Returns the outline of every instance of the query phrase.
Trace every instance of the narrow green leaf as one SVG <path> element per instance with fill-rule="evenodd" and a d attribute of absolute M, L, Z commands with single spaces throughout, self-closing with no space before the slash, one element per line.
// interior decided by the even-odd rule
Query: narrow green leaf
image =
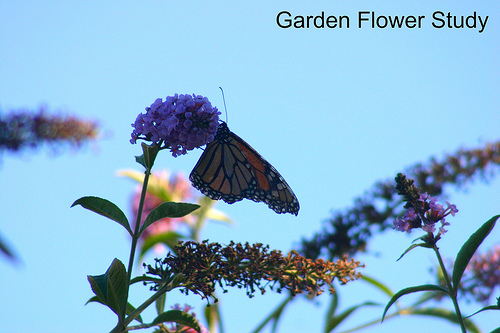
<path fill-rule="evenodd" d="M 95 293 L 98 300 L 90 299 L 93 301 L 97 301 L 109 307 L 112 311 L 116 313 L 120 319 L 120 321 L 123 320 L 123 310 L 125 310 L 125 306 L 127 291 L 127 279 L 128 279 L 125 267 L 118 259 L 114 259 L 112 263 L 104 275 L 88 276 L 88 280 L 94 293 Z"/>
<path fill-rule="evenodd" d="M 484 307 L 470 315 L 465 318 L 467 318 L 471 317 L 481 312 L 489 310 L 500 310 L 498 306 L 496 305 L 492 305 Z"/>
<path fill-rule="evenodd" d="M 192 212 L 200 207 L 199 205 L 187 203 L 164 202 L 159 206 L 152 210 L 145 220 L 140 230 L 140 235 L 150 225 L 159 220 L 163 218 L 177 218 L 182 217 Z"/>
<path fill-rule="evenodd" d="M 447 309 L 434 307 L 426 307 L 424 308 L 410 309 L 405 309 L 405 315 L 422 315 L 447 320 L 452 323 L 456 324 L 460 323 L 458 318 L 455 312 Z M 464 323 L 467 329 L 467 332 L 476 333 L 482 332 L 479 329 L 471 320 L 465 319 Z"/>
<path fill-rule="evenodd" d="M 220 332 L 224 332 L 223 325 L 223 324 L 221 320 L 221 314 L 220 310 L 219 303 L 212 303 L 214 304 L 206 305 L 204 308 L 204 313 L 205 317 L 208 327 L 207 327 L 209 331 L 213 332 L 217 331 L 217 328 L 220 328 Z"/>
<path fill-rule="evenodd" d="M 386 306 L 383 313 L 382 320 L 382 322 L 384 318 L 386 313 L 392 304 L 394 304 L 400 297 L 411 293 L 423 291 L 439 291 L 444 293 L 448 293 L 446 289 L 440 286 L 434 285 L 421 285 L 419 286 L 409 287 L 401 290 L 394 295 L 390 300 Z"/>
<path fill-rule="evenodd" d="M 132 313 L 132 312 L 136 310 L 136 309 L 133 305 L 128 302 L 127 304 L 127 308 L 126 313 L 128 315 Z M 139 314 L 138 316 L 133 319 L 136 320 L 140 323 L 142 324 L 143 322 L 142 318 Z"/>
<path fill-rule="evenodd" d="M 348 317 L 355 311 L 363 307 L 370 306 L 380 306 L 380 304 L 374 302 L 368 301 L 367 302 L 361 303 L 361 304 L 350 307 L 342 312 L 338 315 L 327 319 L 325 328 L 324 332 L 327 333 L 332 331 Z"/>
<path fill-rule="evenodd" d="M 186 312 L 179 310 L 170 310 L 162 313 L 154 319 L 152 323 L 153 325 L 162 323 L 167 322 L 173 322 L 192 328 L 198 332 L 202 332 L 200 326 L 195 317 L 191 315 Z"/>
<path fill-rule="evenodd" d="M 406 254 L 412 250 L 417 247 L 420 247 L 429 248 L 429 245 L 428 245 L 424 243 L 417 243 L 419 244 L 414 244 L 412 245 L 407 249 L 401 255 L 397 260 L 398 261 Z"/>
<path fill-rule="evenodd" d="M 261 331 L 269 322 L 273 321 L 273 327 L 276 328 L 277 323 L 278 323 L 285 308 L 293 299 L 293 297 L 292 296 L 288 296 L 283 302 L 278 305 L 278 307 L 269 314 L 253 331 L 250 332 L 255 333 L 257 333 Z"/>
<path fill-rule="evenodd" d="M 325 314 L 325 328 L 324 332 L 328 332 L 328 328 L 330 319 L 335 317 L 336 315 L 337 310 L 339 301 L 339 295 L 336 291 L 336 293 L 330 295 L 330 303 L 328 308 Z"/>
<path fill-rule="evenodd" d="M 13 262 L 16 262 L 18 259 L 19 258 L 15 255 L 13 250 L 7 244 L 7 242 L 2 239 L 1 234 L 0 233 L 0 252 L 2 252 L 7 258 Z"/>
<path fill-rule="evenodd" d="M 132 235 L 132 231 L 130 228 L 129 223 L 123 211 L 119 208 L 113 203 L 108 200 L 97 197 L 91 196 L 87 196 L 79 199 L 74 202 L 71 206 L 72 207 L 79 205 L 83 207 L 96 213 L 106 217 L 120 224 Z"/>
<path fill-rule="evenodd" d="M 394 295 L 393 291 L 387 286 L 381 282 L 369 276 L 365 275 L 364 275 L 360 278 L 363 280 L 368 283 L 372 285 L 384 293 L 391 297 Z"/>
<path fill-rule="evenodd" d="M 418 308 L 416 309 L 408 308 L 410 309 L 405 309 L 405 313 L 408 314 L 419 315 L 423 315 L 435 317 L 448 320 L 455 323 L 458 323 L 458 318 L 455 312 L 447 309 L 436 307 L 426 307 L 422 308 Z"/>
<path fill-rule="evenodd" d="M 414 302 L 412 306 L 414 306 L 414 307 L 418 305 L 424 304 L 430 301 L 438 301 L 442 298 L 441 295 L 437 295 L 434 291 L 429 291 L 431 292 L 425 292 L 421 294 L 417 301 Z"/>
<path fill-rule="evenodd" d="M 156 309 L 158 314 L 160 314 L 164 312 L 165 305 L 166 299 L 166 293 L 164 294 L 162 294 L 155 302 Z"/>
<path fill-rule="evenodd" d="M 500 215 L 496 215 L 489 220 L 485 223 L 475 232 L 474 232 L 464 244 L 457 255 L 454 265 L 452 276 L 452 280 L 453 292 L 456 296 L 459 284 L 465 270 L 470 260 L 477 249 L 482 242 L 488 235 L 491 231 L 495 225 L 496 221 L 500 216 Z"/>
<path fill-rule="evenodd" d="M 131 279 L 130 284 L 130 285 L 141 282 L 157 283 L 161 283 L 161 279 L 157 278 L 152 278 L 147 276 L 141 275 L 139 276 L 137 276 Z"/>

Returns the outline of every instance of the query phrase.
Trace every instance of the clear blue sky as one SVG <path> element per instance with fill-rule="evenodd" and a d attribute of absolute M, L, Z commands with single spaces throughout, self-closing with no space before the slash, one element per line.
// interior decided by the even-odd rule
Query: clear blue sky
<path fill-rule="evenodd" d="M 348 206 L 377 180 L 391 178 L 406 167 L 463 147 L 474 147 L 499 138 L 500 7 L 497 1 L 462 2 L 450 1 L 338 1 L 154 1 L 2 1 L 0 5 L 0 105 L 3 112 L 20 107 L 35 108 L 44 103 L 52 110 L 62 109 L 100 122 L 106 137 L 95 146 L 55 157 L 50 152 L 24 153 L 21 157 L 3 156 L 0 175 L 1 231 L 18 251 L 24 264 L 17 268 L 2 260 L 0 279 L 0 326 L 4 332 L 104 332 L 115 326 L 115 315 L 98 304 L 83 305 L 92 294 L 85 276 L 102 274 L 116 256 L 126 262 L 129 249 L 127 235 L 118 225 L 80 208 L 68 208 L 80 196 L 93 195 L 107 198 L 127 210 L 134 183 L 115 176 L 118 169 L 140 168 L 133 160 L 141 148 L 128 142 L 135 117 L 157 98 L 178 93 L 197 93 L 208 97 L 216 107 L 223 108 L 219 85 L 225 89 L 229 127 L 253 146 L 281 172 L 299 199 L 302 208 L 298 216 L 274 214 L 266 205 L 245 201 L 230 205 L 221 202 L 216 206 L 234 218 L 234 227 L 211 224 L 203 231 L 203 237 L 218 242 L 261 242 L 286 252 L 316 231 L 331 210 Z M 418 249 L 397 263 L 396 259 L 416 236 L 389 232 L 375 236 L 369 246 L 376 254 L 357 257 L 366 264 L 365 274 L 379 278 L 396 290 L 412 285 L 433 282 L 426 269 L 435 263 L 432 253 Z M 444 255 L 452 258 L 471 232 L 487 219 L 500 212 L 500 182 L 497 178 L 488 186 L 477 183 L 449 198 L 460 210 L 440 246 Z M 249 332 L 285 297 L 270 293 L 249 300 L 241 290 L 232 290 L 221 299 L 227 332 Z M 313 303 L 299 299 L 287 309 L 279 332 L 320 332 L 328 296 L 324 294 Z M 276 15 L 284 9 L 294 15 L 348 15 L 351 20 L 349 29 L 282 29 L 276 25 Z M 423 15 L 422 28 L 403 29 L 356 27 L 358 11 L 373 11 L 378 15 Z M 474 14 L 490 17 L 482 34 L 476 29 L 434 28 L 432 14 L 436 11 L 466 16 Z M 369 332 L 449 330 L 449 325 L 425 318 L 398 318 L 372 328 Z M 358 281 L 340 289 L 342 308 L 367 300 L 387 301 Z M 157 160 L 157 166 L 188 174 L 201 154 L 198 150 L 174 160 L 167 152 Z M 485 332 L 500 325 L 498 317 L 486 313 L 475 318 Z M 358 313 L 345 329 L 381 315 L 381 308 Z M 174 292 L 168 301 L 193 304 L 200 313 L 204 302 Z M 145 299 L 149 294 L 148 287 L 134 287 L 131 301 Z M 491 245 L 500 238 L 498 227 L 487 242 Z"/>

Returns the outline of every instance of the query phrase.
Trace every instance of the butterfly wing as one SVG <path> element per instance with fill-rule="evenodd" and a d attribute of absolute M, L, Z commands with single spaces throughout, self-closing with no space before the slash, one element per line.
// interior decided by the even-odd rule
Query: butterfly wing
<path fill-rule="evenodd" d="M 221 199 L 228 203 L 233 203 L 246 198 L 258 202 L 264 202 L 277 213 L 289 213 L 297 215 L 299 208 L 298 200 L 290 187 L 276 169 L 248 144 L 242 139 L 228 129 L 226 123 L 220 123 L 215 139 L 209 143 L 190 175 L 193 186 L 212 199 L 216 200 Z"/>

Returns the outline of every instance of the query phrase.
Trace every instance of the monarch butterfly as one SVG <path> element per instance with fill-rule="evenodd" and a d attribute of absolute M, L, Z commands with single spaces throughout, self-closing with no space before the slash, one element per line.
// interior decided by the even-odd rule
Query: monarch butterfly
<path fill-rule="evenodd" d="M 264 202 L 273 210 L 278 213 L 289 213 L 297 215 L 299 210 L 299 204 L 297 198 L 290 187 L 276 169 L 246 142 L 238 136 L 229 130 L 225 122 L 221 122 L 218 127 L 215 138 L 207 146 L 189 177 L 194 187 L 213 200 L 221 199 L 230 204 L 246 198 L 258 202 Z"/>

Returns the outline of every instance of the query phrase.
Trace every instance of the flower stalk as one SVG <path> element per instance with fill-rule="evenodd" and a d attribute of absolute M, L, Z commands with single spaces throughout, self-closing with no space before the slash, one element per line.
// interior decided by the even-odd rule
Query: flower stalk
<path fill-rule="evenodd" d="M 437 257 L 447 288 L 449 297 L 450 297 L 453 303 L 456 315 L 462 331 L 462 333 L 466 333 L 466 329 L 464 319 L 461 313 L 457 297 L 457 289 L 453 288 L 451 280 L 445 266 L 438 247 L 434 244 L 432 247 Z"/>

